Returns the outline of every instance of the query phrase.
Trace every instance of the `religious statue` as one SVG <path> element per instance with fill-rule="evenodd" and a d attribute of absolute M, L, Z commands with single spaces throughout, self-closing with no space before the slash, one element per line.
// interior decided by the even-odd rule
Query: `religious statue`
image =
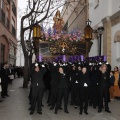
<path fill-rule="evenodd" d="M 57 31 L 55 32 L 60 33 L 62 31 L 64 20 L 63 22 L 63 18 L 62 18 L 59 10 L 58 9 L 53 19 L 54 21 L 54 23 L 53 28 Z"/>

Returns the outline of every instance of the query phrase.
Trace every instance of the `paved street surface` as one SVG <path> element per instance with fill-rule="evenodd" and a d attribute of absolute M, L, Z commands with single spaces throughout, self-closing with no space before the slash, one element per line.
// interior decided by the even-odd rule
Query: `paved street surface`
<path fill-rule="evenodd" d="M 110 114 L 105 112 L 99 113 L 91 107 L 89 107 L 88 113 L 89 113 L 88 115 L 82 114 L 84 115 L 79 115 L 79 110 L 74 108 L 74 107 L 69 105 L 68 109 L 70 113 L 68 114 L 64 113 L 64 112 L 62 109 L 61 111 L 59 110 L 57 115 L 53 113 L 55 112 L 50 110 L 46 103 L 47 94 L 45 92 L 43 102 L 44 105 L 43 110 L 43 114 L 41 115 L 37 114 L 36 110 L 35 113 L 33 115 L 29 115 L 28 107 L 29 109 L 28 98 L 27 98 L 29 91 L 29 89 L 23 89 L 22 86 L 22 79 L 17 79 L 15 80 L 14 80 L 12 85 L 9 85 L 9 93 L 10 97 L 3 99 L 4 102 L 0 103 L 0 120 L 120 120 L 120 101 L 114 100 L 110 103 L 110 110 L 113 112 Z"/>

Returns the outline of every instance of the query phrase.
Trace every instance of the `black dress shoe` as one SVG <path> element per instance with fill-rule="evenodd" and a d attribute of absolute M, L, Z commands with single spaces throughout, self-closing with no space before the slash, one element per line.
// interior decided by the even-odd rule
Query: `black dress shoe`
<path fill-rule="evenodd" d="M 2 96 L 2 98 L 5 98 L 5 96 Z"/>
<path fill-rule="evenodd" d="M 0 102 L 3 102 L 1 99 Z"/>
<path fill-rule="evenodd" d="M 48 104 L 48 106 L 51 106 L 51 104 Z"/>
<path fill-rule="evenodd" d="M 73 105 L 73 103 L 70 103 L 70 105 Z"/>
<path fill-rule="evenodd" d="M 31 106 L 30 108 L 27 110 L 31 110 Z"/>
<path fill-rule="evenodd" d="M 89 106 L 92 106 L 92 103 L 89 103 Z"/>
<path fill-rule="evenodd" d="M 11 97 L 8 95 L 6 95 L 6 97 Z"/>
<path fill-rule="evenodd" d="M 93 106 L 94 109 L 96 109 L 96 106 Z"/>
<path fill-rule="evenodd" d="M 111 111 L 109 110 L 105 110 L 105 112 L 111 113 Z"/>
<path fill-rule="evenodd" d="M 43 103 L 41 106 L 44 107 Z"/>
<path fill-rule="evenodd" d="M 55 108 L 52 106 L 51 105 L 50 110 L 53 110 Z"/>
<path fill-rule="evenodd" d="M 77 106 L 75 106 L 75 109 L 77 109 Z"/>
<path fill-rule="evenodd" d="M 55 111 L 55 114 L 57 114 L 57 111 Z"/>
<path fill-rule="evenodd" d="M 81 115 L 82 115 L 82 112 L 78 113 Z"/>
<path fill-rule="evenodd" d="M 32 115 L 34 112 L 35 111 L 30 111 L 30 115 Z"/>
<path fill-rule="evenodd" d="M 41 111 L 37 111 L 38 114 L 42 114 L 42 112 Z"/>
<path fill-rule="evenodd" d="M 98 112 L 99 113 L 103 110 L 99 109 Z"/>
<path fill-rule="evenodd" d="M 68 114 L 69 113 L 67 109 L 66 111 L 63 111 Z"/>
<path fill-rule="evenodd" d="M 88 115 L 88 112 L 83 112 L 87 115 Z"/>
<path fill-rule="evenodd" d="M 59 106 L 59 110 L 62 110 L 61 106 L 60 108 Z"/>

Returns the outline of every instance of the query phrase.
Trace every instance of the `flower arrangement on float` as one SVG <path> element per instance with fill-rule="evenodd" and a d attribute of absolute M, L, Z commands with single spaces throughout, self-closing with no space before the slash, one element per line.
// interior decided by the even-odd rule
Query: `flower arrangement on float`
<path fill-rule="evenodd" d="M 82 31 L 76 30 L 73 31 L 69 33 L 65 32 L 67 31 L 63 31 L 60 33 L 56 33 L 55 30 L 53 32 L 50 28 L 47 32 L 42 32 L 41 37 L 42 40 L 45 41 L 54 42 L 62 39 L 66 41 L 67 40 L 71 41 L 72 42 L 76 42 L 84 40 L 84 33 L 80 32 Z"/>

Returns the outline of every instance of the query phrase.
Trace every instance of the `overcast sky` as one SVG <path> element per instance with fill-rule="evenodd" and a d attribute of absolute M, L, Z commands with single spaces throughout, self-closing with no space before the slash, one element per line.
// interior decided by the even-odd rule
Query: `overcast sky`
<path fill-rule="evenodd" d="M 18 0 L 18 14 L 17 27 L 17 37 L 19 41 L 20 35 L 19 37 L 20 33 L 20 20 L 21 16 L 25 9 L 27 4 L 26 1 L 28 0 Z"/>
<path fill-rule="evenodd" d="M 17 37 L 19 41 L 20 39 L 20 21 L 21 17 L 24 13 L 27 6 L 27 1 L 29 0 L 18 0 L 18 14 L 17 27 L 18 27 L 17 32 Z M 51 19 L 49 23 L 51 22 L 52 24 L 47 24 L 47 28 L 51 27 L 53 24 L 53 20 L 52 22 Z M 58 9 L 61 10 L 62 10 L 62 8 Z M 60 1 L 61 0 L 59 0 L 59 1 Z M 63 1 L 64 1 L 65 0 L 63 0 Z M 53 19 L 53 18 L 52 17 L 52 19 Z"/>

